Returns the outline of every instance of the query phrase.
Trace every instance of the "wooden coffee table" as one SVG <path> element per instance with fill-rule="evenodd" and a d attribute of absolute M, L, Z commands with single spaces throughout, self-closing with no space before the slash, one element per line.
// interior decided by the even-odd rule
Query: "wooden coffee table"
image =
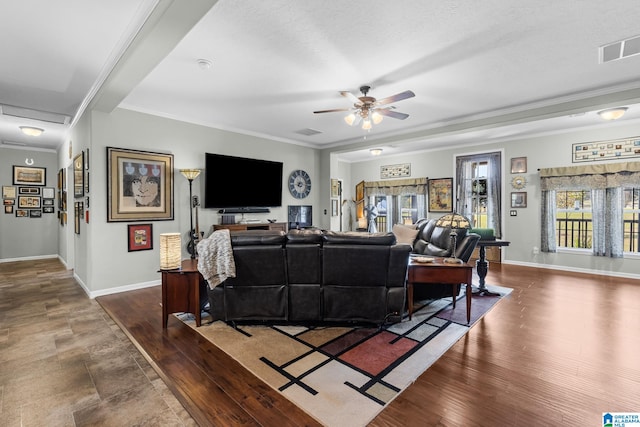
<path fill-rule="evenodd" d="M 456 288 L 458 284 L 466 284 L 466 301 L 467 323 L 471 322 L 470 321 L 472 289 L 472 279 L 473 265 L 466 263 L 448 263 L 444 262 L 444 258 L 436 257 L 433 262 L 425 263 L 417 262 L 410 258 L 408 268 L 408 274 L 407 289 L 408 297 L 408 309 L 409 319 L 412 319 L 413 309 L 413 289 L 414 285 L 441 283 L 448 283 L 452 284 L 453 294 L 453 306 L 455 309 L 456 303 Z"/>

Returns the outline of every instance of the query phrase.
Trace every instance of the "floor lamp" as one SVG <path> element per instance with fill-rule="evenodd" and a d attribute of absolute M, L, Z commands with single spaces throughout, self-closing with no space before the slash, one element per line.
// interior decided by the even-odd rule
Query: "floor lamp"
<path fill-rule="evenodd" d="M 202 171 L 199 169 L 181 169 L 180 171 L 183 176 L 188 180 L 189 184 L 189 194 L 190 216 L 190 220 L 189 243 L 187 249 L 191 256 L 191 259 L 195 259 L 196 255 L 195 242 L 195 232 L 193 224 L 193 207 L 192 184 L 193 180 L 197 178 Z"/>

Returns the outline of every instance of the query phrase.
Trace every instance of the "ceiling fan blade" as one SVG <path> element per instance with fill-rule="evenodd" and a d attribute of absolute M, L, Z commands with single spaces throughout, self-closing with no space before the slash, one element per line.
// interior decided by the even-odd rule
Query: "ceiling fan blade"
<path fill-rule="evenodd" d="M 322 113 L 335 112 L 350 111 L 350 109 L 348 108 L 342 108 L 338 109 L 334 109 L 324 110 L 314 111 L 314 113 Z"/>
<path fill-rule="evenodd" d="M 392 96 L 385 98 L 376 101 L 376 105 L 383 105 L 395 102 L 409 98 L 414 97 L 415 95 L 412 91 L 408 90 L 403 92 L 402 92 Z"/>
<path fill-rule="evenodd" d="M 409 115 L 408 114 L 392 111 L 387 108 L 383 108 L 385 109 L 376 109 L 374 110 L 385 116 L 397 119 L 403 120 L 409 117 Z"/>
<path fill-rule="evenodd" d="M 357 97 L 350 92 L 346 91 L 341 91 L 340 94 L 345 97 L 347 98 L 355 104 L 360 105 L 362 104 L 362 101 Z"/>

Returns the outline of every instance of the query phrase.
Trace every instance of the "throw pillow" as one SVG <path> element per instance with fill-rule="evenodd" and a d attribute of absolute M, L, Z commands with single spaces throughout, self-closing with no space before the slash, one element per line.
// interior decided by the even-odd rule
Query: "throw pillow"
<path fill-rule="evenodd" d="M 392 231 L 396 238 L 397 243 L 402 243 L 406 244 L 413 245 L 414 241 L 418 234 L 419 230 L 413 226 L 400 224 L 394 224 L 392 230 Z"/>

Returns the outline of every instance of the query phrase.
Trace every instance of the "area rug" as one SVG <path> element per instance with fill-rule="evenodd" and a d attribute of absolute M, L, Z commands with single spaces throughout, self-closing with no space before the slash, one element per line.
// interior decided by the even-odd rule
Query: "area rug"
<path fill-rule="evenodd" d="M 473 296 L 471 322 L 467 326 L 465 296 L 460 296 L 453 310 L 451 298 L 421 301 L 415 305 L 412 319 L 404 318 L 402 322 L 380 328 L 370 327 L 326 327 L 239 325 L 234 328 L 221 321 L 212 322 L 203 316 L 201 327 L 196 327 L 193 316 L 185 314 L 176 316 L 242 364 L 246 368 L 326 426 L 365 426 L 386 406 L 454 344 L 503 297 L 512 291 L 508 288 L 489 286 L 491 291 L 500 293 L 500 297 Z"/>

